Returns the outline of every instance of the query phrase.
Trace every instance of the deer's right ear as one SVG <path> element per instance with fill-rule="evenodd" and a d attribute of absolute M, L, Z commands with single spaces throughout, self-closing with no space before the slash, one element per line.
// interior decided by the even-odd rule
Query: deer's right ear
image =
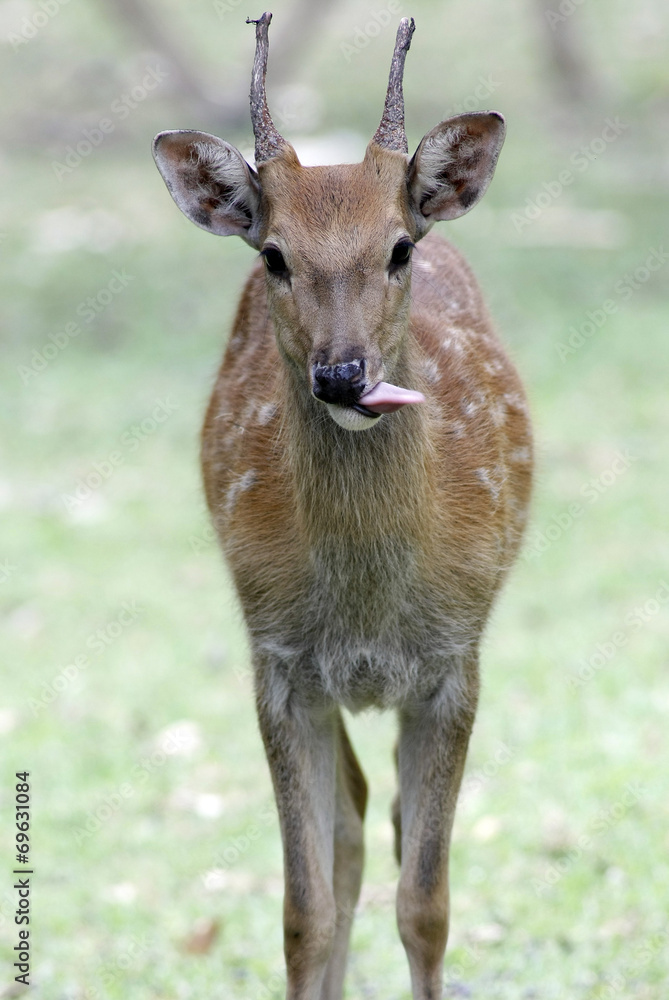
<path fill-rule="evenodd" d="M 505 135 L 504 118 L 498 112 L 473 112 L 453 117 L 439 124 L 424 137 L 409 165 L 408 183 L 411 203 L 419 228 L 419 236 L 423 235 L 435 221 L 456 219 L 473 207 L 484 194 L 492 178 Z"/>
<path fill-rule="evenodd" d="M 258 238 L 260 199 L 260 185 L 257 173 L 244 159 L 237 149 L 216 136 L 196 131 L 166 131 L 157 135 L 153 144 L 153 153 L 156 164 L 176 204 L 187 217 L 198 226 L 216 235 L 239 235 L 255 249 L 259 249 Z"/>

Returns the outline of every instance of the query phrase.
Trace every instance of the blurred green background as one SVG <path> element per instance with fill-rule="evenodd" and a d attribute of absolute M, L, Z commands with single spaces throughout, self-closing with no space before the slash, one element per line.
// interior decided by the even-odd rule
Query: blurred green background
<path fill-rule="evenodd" d="M 1 4 L 0 315 L 3 355 L 0 590 L 3 632 L 0 698 L 0 991 L 12 996 L 16 893 L 12 888 L 15 771 L 32 772 L 32 993 L 41 1000 L 283 997 L 279 828 L 254 714 L 243 628 L 203 507 L 198 468 L 198 429 L 241 285 L 255 254 L 238 240 L 215 240 L 188 223 L 174 206 L 150 158 L 150 140 L 159 129 L 191 127 L 217 132 L 251 155 L 246 99 L 254 37 L 243 18 L 262 12 L 234 0 L 180 4 L 174 0 L 6 0 Z M 442 227 L 470 259 L 531 399 L 537 440 L 537 487 L 526 547 L 486 634 L 482 701 L 456 824 L 452 861 L 452 930 L 446 964 L 445 997 L 664 1000 L 668 985 L 669 819 L 667 776 L 669 582 L 667 522 L 669 187 L 669 11 L 664 0 L 478 0 L 278 3 L 271 34 L 269 98 L 277 125 L 308 162 L 358 159 L 379 120 L 397 19 L 417 19 L 404 82 L 410 149 L 438 121 L 461 110 L 495 108 L 507 116 L 508 138 L 485 202 L 460 221 Z M 365 884 L 354 932 L 346 997 L 409 1000 L 408 971 L 395 927 L 391 825 L 393 717 L 367 713 L 351 721 L 352 737 L 371 785 Z"/>

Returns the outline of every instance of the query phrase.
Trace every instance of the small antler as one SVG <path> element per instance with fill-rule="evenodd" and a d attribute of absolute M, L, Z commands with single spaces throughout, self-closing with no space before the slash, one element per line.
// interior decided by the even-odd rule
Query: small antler
<path fill-rule="evenodd" d="M 256 46 L 250 93 L 251 120 L 255 139 L 255 156 L 256 164 L 276 156 L 288 145 L 274 125 L 267 104 L 265 89 L 265 83 L 269 48 L 268 31 L 272 16 L 271 12 L 266 12 L 257 20 L 247 18 L 246 24 L 256 24 Z"/>
<path fill-rule="evenodd" d="M 373 137 L 372 141 L 385 148 L 407 153 L 408 149 L 404 121 L 404 102 L 402 84 L 406 54 L 409 49 L 415 26 L 413 18 L 402 18 L 397 33 L 395 47 L 392 60 L 387 91 L 382 119 Z"/>

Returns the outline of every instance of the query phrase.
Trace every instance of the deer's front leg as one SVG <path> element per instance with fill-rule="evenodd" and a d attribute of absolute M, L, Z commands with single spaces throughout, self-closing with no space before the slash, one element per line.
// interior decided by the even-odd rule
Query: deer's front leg
<path fill-rule="evenodd" d="M 257 699 L 259 722 L 275 790 L 283 841 L 285 890 L 284 903 L 284 946 L 287 970 L 287 1000 L 318 1000 L 335 936 L 337 914 L 333 891 L 334 840 L 337 745 L 337 714 L 335 708 L 307 707 L 290 691 L 276 669 L 258 674 Z"/>
<path fill-rule="evenodd" d="M 414 1000 L 436 1000 L 441 997 L 444 955 L 448 933 L 449 915 L 448 863 L 451 832 L 475 709 L 478 686 L 476 664 L 470 667 L 466 708 L 449 707 L 449 701 L 438 695 L 429 702 L 404 707 L 401 712 L 398 760 L 400 789 L 401 871 L 397 900 L 397 916 L 400 933 L 409 961 Z"/>

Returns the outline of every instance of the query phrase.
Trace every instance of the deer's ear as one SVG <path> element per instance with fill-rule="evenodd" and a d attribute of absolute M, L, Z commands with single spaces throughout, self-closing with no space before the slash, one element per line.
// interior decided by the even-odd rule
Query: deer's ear
<path fill-rule="evenodd" d="M 413 210 L 423 233 L 437 220 L 452 220 L 466 213 L 484 194 L 492 178 L 505 135 L 504 117 L 495 112 L 476 112 L 447 119 L 426 134 L 409 164 L 408 186 Z"/>
<path fill-rule="evenodd" d="M 153 144 L 153 153 L 156 164 L 176 204 L 187 217 L 198 226 L 216 235 L 238 235 L 258 250 L 257 238 L 260 200 L 260 186 L 257 173 L 244 159 L 237 149 L 215 136 L 195 131 L 166 131 L 157 135 Z"/>

